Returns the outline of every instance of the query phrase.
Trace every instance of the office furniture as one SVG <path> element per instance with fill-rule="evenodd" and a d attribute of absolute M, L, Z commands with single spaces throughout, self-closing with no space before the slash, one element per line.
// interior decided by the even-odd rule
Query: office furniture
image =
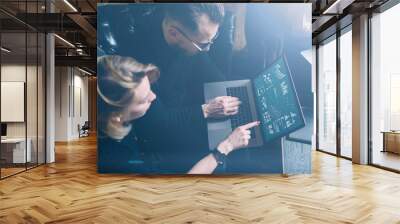
<path fill-rule="evenodd" d="M 78 123 L 78 126 L 79 138 L 81 137 L 85 137 L 89 136 L 89 132 L 90 128 L 89 121 L 85 121 L 84 125 L 82 126 L 81 127 Z"/>
<path fill-rule="evenodd" d="M 32 158 L 31 149 L 32 142 L 30 138 L 24 139 L 26 138 L 7 138 L 1 140 L 1 150 L 2 148 L 1 156 L 1 160 L 3 160 L 5 164 L 24 164 L 27 162 L 31 162 L 31 156 Z M 26 145 L 27 147 L 24 146 Z"/>
<path fill-rule="evenodd" d="M 311 174 L 311 155 L 312 153 L 311 144 L 308 144 L 305 140 L 300 140 L 291 139 L 285 136 L 282 140 L 282 151 L 283 159 L 282 157 L 283 168 L 283 172 L 285 175 L 298 174 Z"/>
<path fill-rule="evenodd" d="M 384 131 L 380 133 L 384 134 L 383 135 L 383 148 L 382 152 L 390 152 L 398 154 L 400 154 L 400 131 Z"/>

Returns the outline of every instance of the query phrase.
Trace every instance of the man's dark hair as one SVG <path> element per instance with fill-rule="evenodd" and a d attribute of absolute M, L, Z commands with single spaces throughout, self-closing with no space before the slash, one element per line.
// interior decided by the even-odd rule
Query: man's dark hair
<path fill-rule="evenodd" d="M 167 16 L 179 22 L 184 26 L 190 30 L 194 32 L 198 32 L 198 25 L 197 21 L 198 17 L 204 14 L 208 16 L 211 21 L 217 24 L 222 24 L 225 12 L 223 4 L 219 3 L 186 3 L 184 4 L 167 4 L 165 8 L 166 17 Z"/>

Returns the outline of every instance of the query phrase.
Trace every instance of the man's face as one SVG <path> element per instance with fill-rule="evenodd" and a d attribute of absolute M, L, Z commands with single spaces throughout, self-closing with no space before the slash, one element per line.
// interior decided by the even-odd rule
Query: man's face
<path fill-rule="evenodd" d="M 193 32 L 186 28 L 182 25 L 178 23 L 171 25 L 171 27 L 173 34 L 173 38 L 176 45 L 183 50 L 186 54 L 190 55 L 194 55 L 202 51 L 208 51 L 210 48 L 213 42 L 217 36 L 219 25 L 211 21 L 207 15 L 202 15 L 197 18 L 198 26 L 198 32 Z"/>

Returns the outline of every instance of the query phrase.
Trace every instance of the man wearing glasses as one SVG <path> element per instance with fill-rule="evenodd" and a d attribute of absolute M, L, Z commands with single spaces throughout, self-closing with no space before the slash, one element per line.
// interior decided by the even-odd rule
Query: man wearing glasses
<path fill-rule="evenodd" d="M 168 166 L 160 165 L 160 172 L 179 173 L 186 171 L 200 158 L 209 153 L 208 149 L 206 119 L 219 118 L 236 114 L 239 108 L 240 102 L 238 98 L 227 96 L 220 96 L 204 104 L 203 91 L 203 84 L 207 82 L 222 81 L 221 72 L 207 54 L 217 38 L 225 14 L 223 5 L 219 3 L 187 3 L 185 4 L 161 4 L 106 5 L 99 7 L 99 14 L 105 15 L 99 17 L 98 26 L 100 36 L 106 38 L 99 41 L 100 50 L 106 54 L 117 54 L 123 56 L 130 56 L 143 63 L 153 63 L 159 67 L 161 75 L 159 80 L 153 88 L 158 96 L 146 116 L 136 122 L 137 132 L 142 138 L 146 139 L 144 148 L 157 152 L 153 159 L 159 159 L 161 164 L 167 164 L 162 160 L 175 161 Z"/>
<path fill-rule="evenodd" d="M 163 28 L 167 34 L 166 37 L 167 42 L 170 41 L 169 44 L 174 44 L 173 38 L 175 38 L 177 44 L 184 49 L 185 49 L 187 54 L 195 54 L 199 51 L 201 52 L 205 52 L 209 51 L 211 46 L 214 42 L 218 35 L 218 29 L 219 25 L 211 22 L 206 15 L 201 16 L 203 17 L 198 18 L 199 23 L 203 23 L 206 25 L 202 26 L 198 25 L 199 29 L 201 27 L 205 29 L 204 31 L 182 31 L 186 29 L 183 25 L 183 29 L 178 27 L 182 25 L 169 17 L 166 18 L 163 23 Z M 180 33 L 186 40 L 190 42 L 189 46 L 184 46 L 187 45 L 182 39 L 178 37 L 176 31 Z M 204 42 L 196 41 L 189 36 L 194 36 L 194 38 L 200 39 L 204 39 Z M 210 38 L 208 36 L 214 35 L 211 40 L 207 40 Z"/>

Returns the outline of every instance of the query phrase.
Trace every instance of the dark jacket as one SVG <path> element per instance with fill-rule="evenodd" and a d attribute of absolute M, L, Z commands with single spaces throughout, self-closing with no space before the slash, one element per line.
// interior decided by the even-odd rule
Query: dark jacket
<path fill-rule="evenodd" d="M 139 140 L 132 130 L 125 138 L 120 141 L 114 139 L 109 137 L 103 132 L 99 130 L 98 135 L 98 173 L 153 173 L 156 169 L 155 164 L 153 164 L 151 152 L 145 152 L 140 145 Z"/>
<path fill-rule="evenodd" d="M 206 52 L 190 57 L 184 55 L 178 50 L 167 45 L 164 39 L 161 25 L 164 18 L 162 8 L 156 8 L 153 4 L 129 5 L 103 5 L 99 7 L 98 27 L 98 39 L 101 53 L 107 54 L 114 54 L 132 57 L 142 63 L 152 63 L 159 67 L 161 74 L 160 79 L 151 87 L 158 97 L 145 116 L 134 123 L 138 136 L 144 140 L 146 149 L 159 155 L 159 163 L 163 164 L 160 169 L 172 173 L 179 173 L 186 172 L 199 160 L 209 153 L 206 121 L 203 117 L 201 106 L 204 102 L 203 84 L 207 82 L 223 81 L 225 78 Z"/>

